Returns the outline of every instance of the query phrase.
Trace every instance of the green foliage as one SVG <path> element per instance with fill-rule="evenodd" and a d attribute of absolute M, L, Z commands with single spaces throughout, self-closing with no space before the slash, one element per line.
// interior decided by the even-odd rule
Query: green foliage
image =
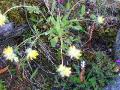
<path fill-rule="evenodd" d="M 0 90 L 7 90 L 6 87 L 4 83 L 4 81 L 0 80 Z"/>
<path fill-rule="evenodd" d="M 78 75 L 73 75 L 75 76 L 72 76 L 69 78 L 71 82 L 76 84 L 80 84 L 80 80 Z"/>
<path fill-rule="evenodd" d="M 85 14 L 86 12 L 86 6 L 83 4 L 80 10 L 80 14 L 82 18 Z"/>
<path fill-rule="evenodd" d="M 65 37 L 66 36 L 67 37 L 70 32 L 68 31 L 71 29 L 72 29 L 84 32 L 84 28 L 83 30 L 82 26 L 80 26 L 78 21 L 76 20 L 72 21 L 74 20 L 68 20 L 68 19 L 67 15 L 63 16 L 59 16 L 57 15 L 56 17 L 50 16 L 47 21 L 50 23 L 51 23 L 51 27 L 49 31 L 45 32 L 47 36 L 48 34 L 49 36 L 49 37 L 52 47 L 55 47 L 56 44 L 61 37 Z"/>
<path fill-rule="evenodd" d="M 86 77 L 87 83 L 85 84 L 89 84 L 87 86 L 89 85 L 89 88 L 94 88 L 94 90 L 98 90 L 100 88 L 104 86 L 108 83 L 111 82 L 109 81 L 113 79 L 112 78 L 116 76 L 114 72 L 114 70 L 115 64 L 102 52 L 98 51 L 97 53 L 96 51 L 96 57 L 94 62 L 90 62 L 90 65 L 91 67 L 88 72 Z"/>
<path fill-rule="evenodd" d="M 52 47 L 56 47 L 54 46 L 56 45 L 58 41 L 58 37 L 57 36 L 53 38 L 50 40 L 50 42 Z"/>
<path fill-rule="evenodd" d="M 41 12 L 41 11 L 38 6 L 29 6 L 28 5 L 27 10 L 29 13 L 40 14 Z"/>
<path fill-rule="evenodd" d="M 100 90 L 116 76 L 113 71 L 115 65 L 107 55 L 106 56 L 103 52 L 97 51 L 99 52 L 93 52 L 96 54 L 92 62 L 88 59 L 92 56 L 88 55 L 84 56 L 84 54 L 80 60 L 84 59 L 88 56 L 87 61 L 86 59 L 85 76 L 85 82 L 81 82 L 80 79 L 80 72 L 81 74 L 80 65 L 80 61 L 75 61 L 72 57 L 72 60 L 70 57 L 66 57 L 67 51 L 69 46 L 74 44 L 75 46 L 82 47 L 83 53 L 83 55 L 86 48 L 84 48 L 84 43 L 87 44 L 86 42 L 88 38 L 87 39 L 85 38 L 91 36 L 92 38 L 96 38 L 91 34 L 91 32 L 94 33 L 94 30 L 92 32 L 92 28 L 93 27 L 89 27 L 94 23 L 96 23 L 97 18 L 96 11 L 92 10 L 91 9 L 89 14 L 87 17 L 86 12 L 87 8 L 85 4 L 76 2 L 73 1 L 75 0 L 68 0 L 63 4 L 59 4 L 54 0 L 42 0 L 45 1 L 49 1 L 43 4 L 44 5 L 49 5 L 47 6 L 43 6 L 43 8 L 39 8 L 39 4 L 38 6 L 33 5 L 31 6 L 25 6 L 25 9 L 26 7 L 29 14 L 28 13 L 27 21 L 30 25 L 29 24 L 30 28 L 31 31 L 26 32 L 23 36 L 23 42 L 18 45 L 16 49 L 23 49 L 23 56 L 18 52 L 17 54 L 22 58 L 18 64 L 19 64 L 20 68 L 19 69 L 20 73 L 22 71 L 30 82 L 38 82 L 37 80 L 35 81 L 37 75 L 39 75 L 39 69 L 43 70 L 40 72 L 42 77 L 45 77 L 46 90 L 47 90 L 54 86 L 58 87 L 62 87 L 66 90 Z M 56 69 L 58 62 L 60 65 L 60 63 L 62 59 L 66 62 L 70 65 L 72 69 L 72 73 L 70 77 L 66 78 L 67 77 L 63 78 L 59 77 L 56 73 Z M 29 61 L 25 59 L 26 52 L 24 48 L 28 48 L 27 47 L 26 43 L 30 43 L 30 47 L 36 48 L 40 53 L 40 57 L 39 55 L 38 61 Z M 3 81 L 0 81 L 0 90 L 6 90 L 5 86 Z M 10 70 L 13 76 L 17 75 L 16 70 L 17 69 L 10 69 Z M 97 0 L 98 6 L 102 4 L 101 0 Z M 104 11 L 104 7 L 100 6 L 100 10 L 103 9 Z M 52 65 L 51 64 L 49 65 L 47 61 L 48 59 Z M 94 28 L 98 29 L 97 24 Z M 46 40 L 41 43 L 40 39 L 41 40 Z M 91 28 L 90 32 L 89 31 L 87 32 L 88 29 Z M 75 14 L 79 14 L 77 18 L 76 16 L 78 15 L 73 15 Z M 101 34 L 102 35 L 104 34 L 99 30 Z M 24 75 L 19 76 L 23 76 L 21 79 L 21 81 L 24 76 Z M 18 17 L 15 13 L 13 14 Z M 51 68 L 50 69 L 50 65 L 53 67 Z M 42 87 L 43 82 L 40 86 Z M 86 37 L 85 33 L 88 35 Z M 48 42 L 44 44 L 43 42 Z M 55 48 L 58 46 L 60 48 Z M 47 59 L 44 57 L 46 55 Z M 107 37 L 109 36 L 106 33 Z M 52 53 L 51 55 L 51 51 L 53 51 Z M 77 10 L 74 9 L 79 9 Z M 82 42 L 80 41 L 83 40 Z M 21 46 L 26 46 L 24 47 Z"/>
<path fill-rule="evenodd" d="M 66 7 L 65 7 L 68 11 L 71 7 L 71 1 L 69 0 L 68 1 L 66 4 Z"/>
<path fill-rule="evenodd" d="M 92 14 L 91 13 L 90 17 L 92 20 L 96 20 L 97 19 L 96 15 Z"/>
<path fill-rule="evenodd" d="M 75 74 L 68 78 L 67 82 L 62 86 L 66 85 L 65 88 L 70 90 L 71 89 L 79 90 L 80 88 L 84 90 L 102 90 L 102 86 L 103 88 L 106 84 L 111 82 L 113 78 L 117 76 L 114 72 L 113 69 L 114 71 L 115 64 L 111 61 L 110 60 L 103 52 L 98 51 L 97 53 L 96 51 L 96 55 L 95 60 L 91 61 L 92 62 L 86 61 L 88 62 L 88 66 L 86 66 L 85 81 L 86 82 L 81 82 L 80 79 L 79 74 L 80 70 L 79 72 L 80 67 L 75 65 L 74 64 L 75 71 L 76 69 L 76 74 Z"/>
<path fill-rule="evenodd" d="M 38 73 L 38 67 L 32 74 L 30 78 L 31 79 L 33 79 Z"/>

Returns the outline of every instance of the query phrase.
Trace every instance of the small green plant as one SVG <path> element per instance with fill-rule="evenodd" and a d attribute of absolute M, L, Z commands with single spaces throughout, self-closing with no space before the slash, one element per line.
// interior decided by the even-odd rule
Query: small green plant
<path fill-rule="evenodd" d="M 5 62 L 11 62 L 9 66 L 10 68 L 13 64 L 14 69 L 12 73 L 11 71 L 11 75 L 16 76 L 21 81 L 23 80 L 31 82 L 30 84 L 34 86 L 32 87 L 34 88 L 40 85 L 41 88 L 45 88 L 41 86 L 46 84 L 47 90 L 55 86 L 66 90 L 100 90 L 116 76 L 113 69 L 114 69 L 115 65 L 108 56 L 104 53 L 100 51 L 94 51 L 95 54 L 94 54 L 92 58 L 94 60 L 89 60 L 89 57 L 90 58 L 88 54 L 84 53 L 88 48 L 85 47 L 92 42 L 93 35 L 94 31 L 99 27 L 96 27 L 100 25 L 102 26 L 104 24 L 105 20 L 104 16 L 100 15 L 96 15 L 96 11 L 92 10 L 88 10 L 88 6 L 83 2 L 79 1 L 74 4 L 74 0 L 68 0 L 63 4 L 57 2 L 57 0 L 43 0 L 44 2 L 44 8 L 39 8 L 39 6 L 29 5 L 30 6 L 24 5 L 16 6 L 12 7 L 9 9 L 4 13 L 0 13 L 0 25 L 1 27 L 5 25 L 6 23 L 6 19 L 7 13 L 14 9 L 23 7 L 27 9 L 26 10 L 25 16 L 30 30 L 26 33 L 23 36 L 23 42 L 19 43 L 16 47 L 11 45 L 3 49 L 3 54 L 2 52 L 1 57 L 5 59 Z M 37 85 L 40 82 L 36 80 L 37 79 L 35 78 L 40 75 L 43 79 L 45 77 L 44 83 Z M 4 82 L 0 80 L 0 89 L 2 90 L 6 90 L 4 86 Z M 84 71 L 84 74 L 80 74 Z M 88 38 L 88 41 L 85 39 Z M 9 73 L 11 70 L 12 72 L 11 67 Z M 83 79 L 80 78 L 83 76 Z M 29 46 L 26 45 L 29 44 Z M 50 83 L 53 82 L 55 83 Z"/>
<path fill-rule="evenodd" d="M 50 16 L 48 20 L 48 22 L 51 22 L 51 26 L 50 30 L 46 32 L 46 35 L 49 35 L 49 37 L 52 47 L 56 47 L 55 46 L 60 39 L 63 38 L 63 40 L 67 39 L 65 38 L 68 37 L 70 27 L 71 28 L 77 29 L 81 29 L 83 28 L 79 25 L 75 25 L 74 27 L 73 23 L 75 23 L 70 21 L 72 20 L 68 20 L 68 17 L 64 16 L 65 17 L 58 16 L 55 18 L 52 16 Z"/>
<path fill-rule="evenodd" d="M 66 89 L 64 90 L 68 89 L 66 90 L 70 89 L 69 90 L 71 89 L 76 90 L 84 89 L 85 90 L 102 90 L 103 87 L 109 83 L 112 82 L 113 78 L 117 76 L 114 71 L 115 66 L 115 62 L 114 64 L 103 52 L 98 51 L 97 53 L 96 51 L 96 55 L 95 60 L 91 61 L 92 62 L 87 61 L 88 63 L 87 67 L 86 65 L 85 81 L 83 82 L 80 81 L 80 77 L 79 75 L 81 71 L 80 68 L 81 67 L 74 64 L 74 66 L 73 66 L 76 72 L 77 73 L 73 75 L 66 80 L 65 78 L 65 82 L 66 81 L 65 83 L 63 78 L 61 81 L 61 83 L 64 83 L 60 86 L 62 86 Z"/>

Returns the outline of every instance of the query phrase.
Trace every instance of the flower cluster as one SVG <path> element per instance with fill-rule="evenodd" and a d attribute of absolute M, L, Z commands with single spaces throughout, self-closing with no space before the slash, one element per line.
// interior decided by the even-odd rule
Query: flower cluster
<path fill-rule="evenodd" d="M 6 16 L 1 14 L 0 12 L 0 26 L 3 26 L 4 25 L 6 20 Z"/>
<path fill-rule="evenodd" d="M 27 55 L 27 59 L 31 59 L 30 60 L 36 59 L 39 54 L 38 51 L 34 50 L 33 50 L 30 48 L 29 47 L 26 51 Z"/>
<path fill-rule="evenodd" d="M 71 68 L 69 67 L 67 67 L 61 64 L 61 66 L 60 64 L 57 70 L 57 72 L 59 72 L 62 77 L 66 77 L 65 76 L 69 77 L 71 73 Z"/>
<path fill-rule="evenodd" d="M 16 61 L 14 62 L 19 62 L 17 55 L 15 54 L 13 48 L 9 46 L 3 50 L 4 57 L 8 60 L 12 61 L 10 62 Z M 27 59 L 34 60 L 32 59 L 37 59 L 37 57 L 39 54 L 37 50 L 34 50 L 30 48 L 29 48 L 25 50 L 27 51 L 26 52 L 27 56 L 26 54 Z"/>
<path fill-rule="evenodd" d="M 74 46 L 70 46 L 68 50 L 68 56 L 72 57 L 71 58 L 75 57 L 73 58 L 79 59 L 80 56 L 82 56 L 82 54 L 81 50 L 78 49 Z"/>
<path fill-rule="evenodd" d="M 14 52 L 12 47 L 9 46 L 3 50 L 4 57 L 6 57 L 6 59 L 12 61 L 10 62 L 16 61 L 14 62 L 18 62 L 18 58 L 16 54 Z"/>
<path fill-rule="evenodd" d="M 104 22 L 105 18 L 103 16 L 98 16 L 97 21 L 99 24 L 105 23 Z"/>

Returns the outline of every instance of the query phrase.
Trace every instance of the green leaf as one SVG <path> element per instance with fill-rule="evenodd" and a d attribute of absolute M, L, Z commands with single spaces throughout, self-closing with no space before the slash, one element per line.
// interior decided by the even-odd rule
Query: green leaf
<path fill-rule="evenodd" d="M 80 83 L 80 81 L 79 77 L 75 76 L 71 76 L 70 79 L 73 83 Z"/>
<path fill-rule="evenodd" d="M 61 17 L 57 16 L 57 20 L 55 24 L 55 32 L 54 30 L 55 34 L 59 35 L 60 38 L 64 33 L 63 28 L 61 28 L 61 22 L 62 24 Z"/>
<path fill-rule="evenodd" d="M 61 27 L 65 28 L 70 24 L 68 18 L 67 20 L 67 16 L 64 16 L 61 23 Z"/>
<path fill-rule="evenodd" d="M 72 26 L 73 29 L 78 30 L 82 32 L 84 32 L 84 29 L 80 26 Z"/>
<path fill-rule="evenodd" d="M 30 6 L 28 7 L 27 8 L 28 12 L 31 13 L 40 14 L 41 12 L 38 6 Z"/>
<path fill-rule="evenodd" d="M 67 5 L 66 3 L 66 8 L 68 11 L 71 7 L 71 4 L 70 0 L 68 0 Z"/>
<path fill-rule="evenodd" d="M 96 15 L 92 14 L 91 14 L 90 18 L 94 20 L 96 20 Z"/>
<path fill-rule="evenodd" d="M 61 34 L 61 30 L 59 21 L 57 21 L 55 27 L 56 34 L 59 34 L 57 35 Z"/>
<path fill-rule="evenodd" d="M 56 46 L 54 45 L 56 45 L 58 41 L 58 37 L 54 37 L 54 38 L 50 40 L 51 46 L 54 47 Z"/>
<path fill-rule="evenodd" d="M 53 0 L 51 7 L 51 13 L 54 13 L 54 11 L 56 8 L 56 2 L 57 1 Z"/>
<path fill-rule="evenodd" d="M 81 16 L 85 15 L 86 11 L 86 9 L 85 5 L 82 5 L 81 10 L 80 8 L 80 12 Z"/>
<path fill-rule="evenodd" d="M 7 90 L 6 87 L 4 83 L 4 81 L 0 80 L 0 90 Z"/>
<path fill-rule="evenodd" d="M 30 78 L 31 79 L 32 79 L 36 76 L 38 72 L 38 67 L 32 74 Z"/>
<path fill-rule="evenodd" d="M 96 78 L 94 77 L 90 78 L 89 80 L 93 87 L 94 86 L 95 88 L 96 82 Z"/>
<path fill-rule="evenodd" d="M 80 67 L 74 64 L 73 64 L 75 69 L 78 75 L 80 72 L 79 67 L 80 69 Z"/>

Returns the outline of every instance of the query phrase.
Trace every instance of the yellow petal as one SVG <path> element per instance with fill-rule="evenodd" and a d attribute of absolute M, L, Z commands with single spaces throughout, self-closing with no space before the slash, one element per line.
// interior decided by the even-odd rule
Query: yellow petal
<path fill-rule="evenodd" d="M 62 64 L 60 65 L 59 66 L 57 70 L 57 72 L 59 72 L 62 77 L 66 76 L 69 77 L 71 73 L 71 68 L 69 67 L 63 66 Z"/>
<path fill-rule="evenodd" d="M 9 46 L 3 50 L 3 54 L 5 55 L 9 55 L 13 54 L 13 48 Z"/>
<path fill-rule="evenodd" d="M 78 49 L 74 46 L 70 46 L 68 52 L 68 56 L 70 56 L 71 58 L 75 57 L 73 58 L 79 59 L 80 56 L 82 56 L 81 50 Z"/>
<path fill-rule="evenodd" d="M 37 57 L 39 54 L 37 50 L 33 50 L 30 48 L 29 48 L 26 50 L 27 54 L 27 59 L 34 60 L 32 59 L 37 59 Z"/>
<path fill-rule="evenodd" d="M 3 50 L 4 57 L 8 60 L 12 61 L 10 62 L 16 61 L 14 62 L 18 62 L 18 58 L 14 52 L 12 47 L 9 46 Z"/>
<path fill-rule="evenodd" d="M 67 67 L 66 67 L 64 71 L 64 75 L 68 77 L 70 76 L 71 72 L 71 68 Z"/>
<path fill-rule="evenodd" d="M 57 70 L 59 72 L 63 71 L 65 69 L 65 65 L 64 67 L 61 63 L 61 66 L 60 64 Z"/>

